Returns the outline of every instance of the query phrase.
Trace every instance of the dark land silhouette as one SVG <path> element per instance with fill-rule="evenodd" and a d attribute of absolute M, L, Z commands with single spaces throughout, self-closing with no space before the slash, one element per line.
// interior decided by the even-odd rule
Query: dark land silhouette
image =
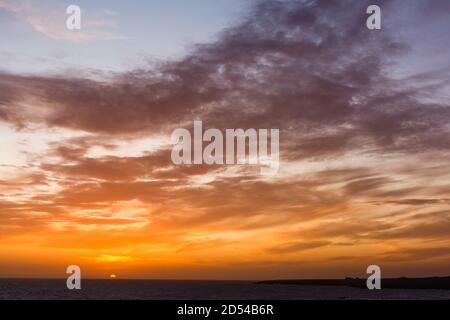
<path fill-rule="evenodd" d="M 437 277 L 415 278 L 408 278 L 406 277 L 381 279 L 381 287 L 388 289 L 433 289 L 450 290 L 450 276 L 446 277 Z M 275 284 L 298 285 L 327 286 L 344 286 L 362 288 L 367 288 L 366 279 L 362 278 L 346 278 L 344 279 L 293 279 L 273 280 L 259 281 L 258 284 Z"/>

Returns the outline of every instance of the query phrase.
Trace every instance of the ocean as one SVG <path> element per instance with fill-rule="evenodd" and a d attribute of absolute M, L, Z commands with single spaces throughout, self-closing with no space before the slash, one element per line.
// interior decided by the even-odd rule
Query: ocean
<path fill-rule="evenodd" d="M 174 280 L 82 280 L 81 290 L 67 290 L 65 279 L 0 279 L 0 300 L 21 300 L 25 299 L 38 300 L 77 300 L 82 299 L 95 300 L 226 300 L 305 300 L 318 299 L 322 300 L 339 299 L 387 299 L 391 300 L 408 299 L 443 299 L 450 300 L 450 290 L 439 290 L 385 289 L 372 291 L 365 289 L 340 286 L 317 286 L 266 284 L 259 284 L 249 281 L 206 281 Z"/>

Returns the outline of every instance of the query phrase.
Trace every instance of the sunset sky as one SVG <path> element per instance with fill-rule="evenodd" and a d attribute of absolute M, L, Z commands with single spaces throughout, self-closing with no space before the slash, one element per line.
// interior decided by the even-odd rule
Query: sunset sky
<path fill-rule="evenodd" d="M 80 265 L 83 277 L 106 278 L 113 273 L 119 278 L 212 279 L 324 278 L 365 275 L 367 265 L 380 265 L 383 276 L 421 276 L 450 275 L 450 0 L 318 1 L 183 0 L 151 1 L 62 1 L 0 0 L 0 277 L 64 277 L 67 265 Z M 203 121 L 204 128 L 280 128 L 280 169 L 275 176 L 263 176 L 256 165 L 174 165 L 171 160 L 171 132 L 177 128 L 192 128 L 194 119 Z M 382 30 L 366 29 L 366 7 L 376 2 L 382 9 Z M 66 6 L 76 4 L 82 8 L 82 29 L 74 31 L 66 29 Z"/>

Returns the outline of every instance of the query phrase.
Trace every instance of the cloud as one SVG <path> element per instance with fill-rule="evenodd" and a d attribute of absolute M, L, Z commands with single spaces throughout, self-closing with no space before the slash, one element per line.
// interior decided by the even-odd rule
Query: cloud
<path fill-rule="evenodd" d="M 450 202 L 450 199 L 403 199 L 401 200 L 396 200 L 398 201 L 393 200 L 388 202 L 391 203 L 401 205 L 410 205 L 423 206 L 427 205 L 444 204 Z"/>
<path fill-rule="evenodd" d="M 450 247 L 429 247 L 427 248 L 404 248 L 391 252 L 386 253 L 386 257 L 393 260 L 399 260 L 414 261 L 432 259 L 449 257 L 450 253 Z"/>
<path fill-rule="evenodd" d="M 127 134 L 162 131 L 166 133 L 174 127 L 188 124 L 195 118 L 201 118 L 210 127 L 280 127 L 285 140 L 283 150 L 289 159 L 343 154 L 354 149 L 418 152 L 425 150 L 449 150 L 447 120 L 450 116 L 448 105 L 426 102 L 420 98 L 430 95 L 436 88 L 424 87 L 410 87 L 407 81 L 386 77 L 387 68 L 408 51 L 410 44 L 400 42 L 386 32 L 375 34 L 360 26 L 365 17 L 364 2 L 358 3 L 349 11 L 345 1 L 328 4 L 318 1 L 309 3 L 265 1 L 258 4 L 244 22 L 223 32 L 215 43 L 199 45 L 186 57 L 178 61 L 163 63 L 151 70 L 138 70 L 118 75 L 114 79 L 102 82 L 80 78 L 59 78 L 1 75 L 2 85 L 19 91 L 17 99 L 31 94 L 38 96 L 47 106 L 48 115 L 45 120 L 47 125 L 107 134 Z M 8 117 L 12 111 L 2 109 L 2 118 Z"/>
<path fill-rule="evenodd" d="M 450 227 L 450 218 L 444 219 L 435 217 L 434 219 L 428 219 L 428 221 L 423 221 L 420 223 L 413 223 L 407 226 L 397 228 L 389 231 L 377 232 L 374 234 L 375 238 L 382 239 L 393 239 L 406 238 L 429 239 L 447 239 L 448 235 L 448 231 Z"/>
<path fill-rule="evenodd" d="M 307 242 L 291 242 L 287 243 L 274 247 L 270 249 L 270 252 L 277 253 L 286 253 L 299 252 L 312 249 L 318 248 L 329 245 L 332 242 L 326 241 L 311 241 Z"/>
<path fill-rule="evenodd" d="M 115 22 L 101 18 L 88 16 L 83 15 L 82 30 L 72 31 L 67 29 L 65 22 L 68 16 L 64 7 L 59 7 L 59 10 L 51 9 L 43 4 L 39 6 L 33 4 L 29 1 L 19 0 L 21 1 L 0 0 L 0 9 L 4 9 L 12 13 L 32 27 L 36 31 L 54 40 L 64 40 L 79 43 L 106 40 L 118 40 L 126 38 L 114 31 L 106 30 L 105 28 L 115 27 Z M 110 13 L 104 12 L 104 16 L 112 16 Z"/>

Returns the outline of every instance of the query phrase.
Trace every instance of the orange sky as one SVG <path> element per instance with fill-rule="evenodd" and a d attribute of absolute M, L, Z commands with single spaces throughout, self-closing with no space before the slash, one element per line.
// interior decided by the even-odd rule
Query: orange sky
<path fill-rule="evenodd" d="M 375 34 L 348 24 L 349 16 L 365 18 L 361 5 L 344 11 L 340 4 L 311 6 L 264 1 L 253 9 L 243 21 L 217 37 L 215 41 L 195 47 L 187 56 L 126 72 L 86 71 L 74 74 L 0 73 L 0 277 L 64 277 L 67 265 L 80 265 L 84 277 L 154 278 L 211 279 L 325 278 L 329 277 L 364 276 L 367 265 L 378 264 L 384 276 L 418 276 L 447 275 L 450 262 L 450 171 L 448 83 L 448 64 L 439 70 L 423 70 L 425 49 L 416 50 L 407 33 L 399 40 L 391 29 Z M 192 128 L 193 120 L 202 120 L 204 128 L 280 128 L 280 169 L 276 176 L 262 176 L 258 167 L 246 165 L 173 165 L 170 156 L 170 134 L 174 128 Z M 435 23 L 450 26 L 435 7 Z M 420 30 L 433 32 L 430 25 Z"/>

